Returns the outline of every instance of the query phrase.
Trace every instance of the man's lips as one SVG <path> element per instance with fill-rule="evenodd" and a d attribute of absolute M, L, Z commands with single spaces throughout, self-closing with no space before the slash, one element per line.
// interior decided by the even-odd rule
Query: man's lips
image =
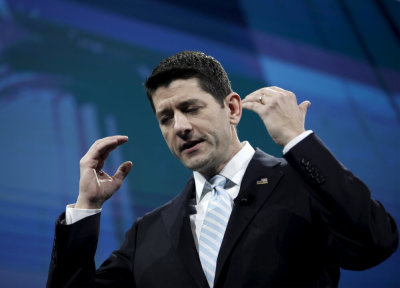
<path fill-rule="evenodd" d="M 192 152 L 192 150 L 194 150 L 196 145 L 204 141 L 203 139 L 198 139 L 200 140 L 195 140 L 187 141 L 182 144 L 180 149 L 182 153 L 183 152 Z"/>

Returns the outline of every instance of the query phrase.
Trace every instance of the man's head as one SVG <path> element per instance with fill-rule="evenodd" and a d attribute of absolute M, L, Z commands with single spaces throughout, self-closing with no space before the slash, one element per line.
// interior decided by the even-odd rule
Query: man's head
<path fill-rule="evenodd" d="M 229 81 L 221 65 L 215 59 L 200 52 L 182 52 L 167 58 L 156 67 L 146 84 L 147 92 L 164 138 L 171 152 L 189 169 L 200 172 L 206 177 L 216 175 L 238 151 L 241 147 L 236 131 L 236 126 L 239 122 L 241 117 L 241 101 L 239 95 L 231 91 Z M 224 89 L 219 88 L 219 84 L 223 85 Z"/>
<path fill-rule="evenodd" d="M 195 51 L 183 51 L 168 57 L 158 64 L 148 79 L 145 84 L 147 96 L 154 111 L 153 95 L 157 88 L 165 86 L 166 87 L 173 81 L 179 79 L 185 79 L 194 78 L 198 79 L 199 85 L 203 90 L 211 95 L 222 105 L 225 97 L 232 92 L 231 86 L 227 74 L 221 64 L 216 59 L 201 52 Z"/>

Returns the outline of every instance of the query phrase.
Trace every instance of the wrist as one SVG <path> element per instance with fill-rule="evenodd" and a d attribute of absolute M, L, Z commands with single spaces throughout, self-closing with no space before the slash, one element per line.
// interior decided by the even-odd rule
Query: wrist
<path fill-rule="evenodd" d="M 303 129 L 301 130 L 295 131 L 291 131 L 288 133 L 287 134 L 285 138 L 282 142 L 282 146 L 286 146 L 289 143 L 294 139 L 298 137 L 298 136 L 302 134 L 307 130 Z"/>
<path fill-rule="evenodd" d="M 84 209 L 100 209 L 102 208 L 103 202 L 90 200 L 81 195 L 79 195 L 75 204 L 75 207 L 73 208 Z"/>
<path fill-rule="evenodd" d="M 284 146 L 283 150 L 283 154 L 286 154 L 290 149 L 296 145 L 313 132 L 312 130 L 306 130 L 306 131 L 300 134 L 294 138 Z"/>

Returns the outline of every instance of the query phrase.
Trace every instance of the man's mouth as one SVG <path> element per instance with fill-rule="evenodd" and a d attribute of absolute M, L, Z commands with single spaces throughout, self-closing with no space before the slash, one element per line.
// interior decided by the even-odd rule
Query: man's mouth
<path fill-rule="evenodd" d="M 191 152 L 192 148 L 193 148 L 198 144 L 204 141 L 203 139 L 198 139 L 200 140 L 195 140 L 187 141 L 181 145 L 181 152 L 188 151 L 186 152 Z"/>

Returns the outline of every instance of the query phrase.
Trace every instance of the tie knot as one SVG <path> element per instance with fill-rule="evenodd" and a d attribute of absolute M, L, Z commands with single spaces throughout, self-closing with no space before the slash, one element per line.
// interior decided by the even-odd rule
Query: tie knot
<path fill-rule="evenodd" d="M 209 182 L 212 187 L 213 188 L 217 187 L 221 187 L 224 188 L 225 184 L 226 184 L 227 180 L 224 176 L 220 175 L 217 175 L 212 178 L 211 178 Z"/>
<path fill-rule="evenodd" d="M 223 191 L 227 181 L 227 180 L 228 179 L 221 175 L 217 175 L 213 177 L 210 180 L 205 182 L 201 197 L 201 198 L 205 196 L 207 193 L 212 192 L 212 195 L 215 197 L 218 189 L 220 192 L 222 189 Z"/>

